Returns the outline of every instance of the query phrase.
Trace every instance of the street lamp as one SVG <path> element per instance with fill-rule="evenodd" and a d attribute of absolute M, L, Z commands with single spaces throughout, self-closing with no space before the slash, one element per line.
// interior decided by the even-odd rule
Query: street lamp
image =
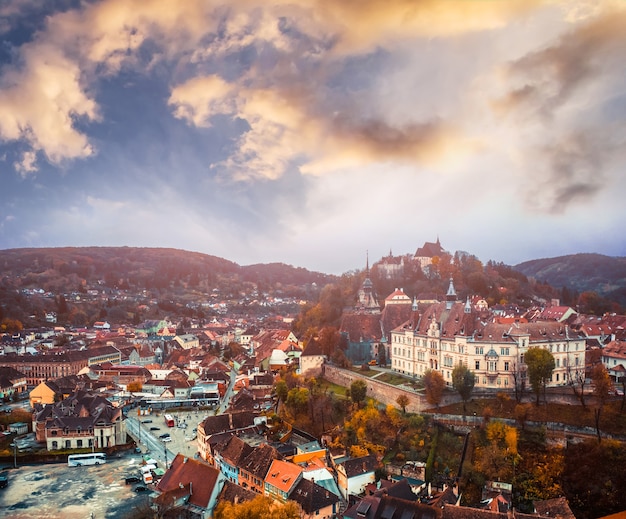
<path fill-rule="evenodd" d="M 10 446 L 13 447 L 14 453 L 14 468 L 17 468 L 16 456 L 17 452 L 17 444 L 15 441 L 11 443 Z"/>

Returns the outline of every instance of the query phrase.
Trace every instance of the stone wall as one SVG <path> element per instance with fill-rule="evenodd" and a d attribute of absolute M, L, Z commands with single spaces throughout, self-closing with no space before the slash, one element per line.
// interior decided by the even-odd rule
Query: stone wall
<path fill-rule="evenodd" d="M 385 405 L 392 405 L 397 408 L 400 408 L 396 402 L 399 395 L 404 394 L 409 398 L 409 403 L 406 408 L 406 412 L 419 413 L 430 407 L 423 395 L 418 394 L 416 391 L 402 388 L 361 375 L 355 372 L 326 364 L 324 367 L 324 378 L 335 384 L 345 387 L 349 387 L 353 381 L 360 379 L 367 383 L 367 396 L 376 400 Z"/>

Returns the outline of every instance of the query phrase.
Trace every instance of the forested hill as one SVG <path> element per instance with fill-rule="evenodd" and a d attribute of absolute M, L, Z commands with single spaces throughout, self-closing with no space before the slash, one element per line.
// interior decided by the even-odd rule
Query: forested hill
<path fill-rule="evenodd" d="M 611 257 L 599 254 L 582 253 L 578 254 L 527 261 L 512 267 L 527 276 L 546 283 L 558 288 L 563 287 L 579 293 L 594 291 L 606 298 L 618 302 L 623 306 L 626 305 L 626 257 Z"/>
<path fill-rule="evenodd" d="M 4 283 L 18 284 L 16 288 L 37 287 L 46 290 L 63 290 L 74 289 L 81 284 L 100 284 L 111 288 L 162 289 L 178 286 L 208 290 L 227 284 L 235 284 L 239 281 L 253 282 L 268 288 L 279 282 L 283 284 L 304 285 L 312 283 L 323 285 L 334 280 L 332 276 L 284 264 L 276 264 L 241 266 L 231 261 L 211 255 L 169 248 L 105 247 L 66 247 L 62 248 L 50 248 L 12 249 L 0 251 L 0 278 Z"/>

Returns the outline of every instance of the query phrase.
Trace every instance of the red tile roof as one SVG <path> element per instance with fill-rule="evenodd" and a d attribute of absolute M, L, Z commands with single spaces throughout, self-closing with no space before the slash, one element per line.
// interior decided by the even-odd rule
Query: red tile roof
<path fill-rule="evenodd" d="M 191 490 L 188 503 L 201 508 L 207 508 L 219 477 L 220 473 L 216 468 L 203 462 L 178 454 L 174 459 L 171 465 L 159 482 L 156 488 L 159 492 L 164 493 L 176 491 L 180 492 L 180 486 L 187 487 L 187 491 Z"/>

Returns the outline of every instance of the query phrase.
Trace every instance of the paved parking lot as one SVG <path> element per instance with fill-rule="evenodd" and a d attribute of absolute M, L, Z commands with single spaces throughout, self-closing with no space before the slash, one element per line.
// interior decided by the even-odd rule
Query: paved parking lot
<path fill-rule="evenodd" d="M 126 485 L 124 480 L 127 475 L 137 474 L 142 460 L 141 455 L 127 453 L 118 458 L 109 459 L 106 464 L 98 466 L 76 467 L 69 467 L 65 464 L 55 464 L 24 466 L 9 470 L 9 486 L 0 490 L 0 517 L 10 519 L 55 518 L 72 519 L 122 519 L 138 507 L 145 507 L 148 503 L 148 493 L 135 493 L 134 488 L 138 485 Z"/>
<path fill-rule="evenodd" d="M 187 439 L 196 436 L 193 429 L 208 416 L 215 415 L 213 410 L 201 411 L 167 412 L 175 418 L 177 424 L 186 424 L 186 428 L 174 427 L 168 427 L 165 423 L 163 413 L 139 416 L 133 415 L 127 418 L 127 430 L 137 441 L 143 452 L 148 452 L 164 465 L 165 461 L 165 452 L 167 448 L 167 460 L 169 464 L 177 453 L 181 453 L 189 457 L 193 457 L 197 451 L 197 443 L 195 439 Z M 160 436 L 166 433 L 170 434 L 171 442 L 163 442 Z M 139 422 L 141 424 L 139 433 Z"/>

